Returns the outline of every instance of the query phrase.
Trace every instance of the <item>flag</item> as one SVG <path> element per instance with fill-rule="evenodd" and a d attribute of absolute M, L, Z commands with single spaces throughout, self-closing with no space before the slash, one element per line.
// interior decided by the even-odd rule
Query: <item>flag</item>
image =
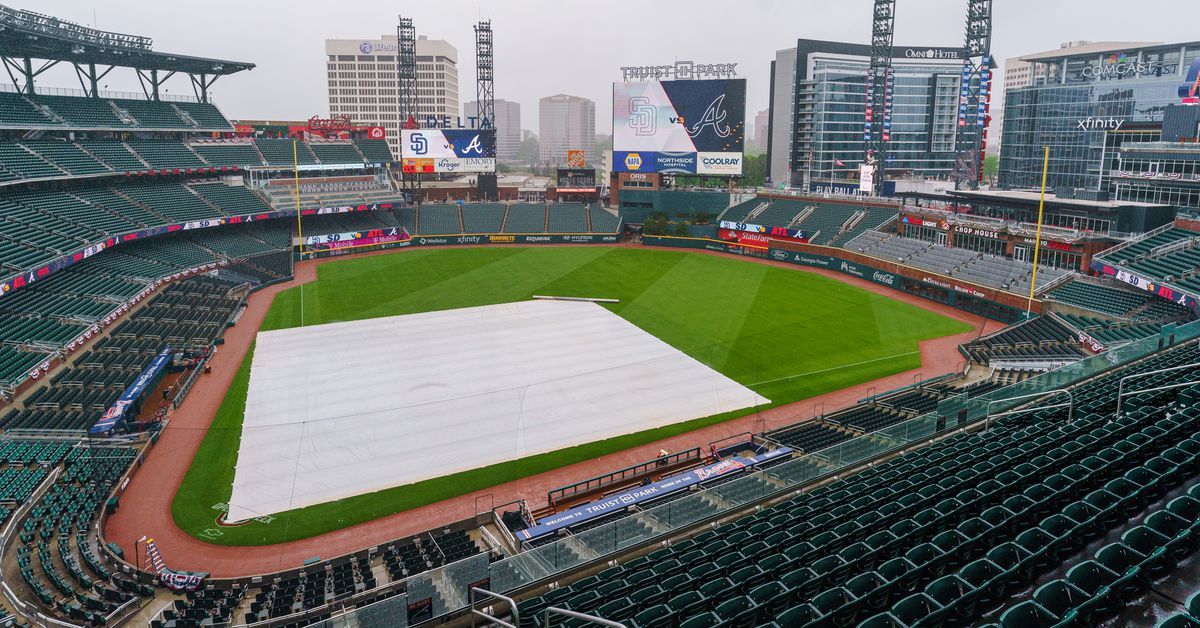
<path fill-rule="evenodd" d="M 842 161 L 839 159 L 835 159 L 835 165 L 839 167 L 844 167 L 846 164 Z"/>

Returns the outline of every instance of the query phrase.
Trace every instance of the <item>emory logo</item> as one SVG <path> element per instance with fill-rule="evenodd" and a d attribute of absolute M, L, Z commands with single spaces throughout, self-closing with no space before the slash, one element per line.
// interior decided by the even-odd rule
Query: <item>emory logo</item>
<path fill-rule="evenodd" d="M 728 115 L 722 104 L 726 94 L 721 94 L 710 103 L 699 121 L 687 130 L 689 137 L 695 137 L 710 125 L 716 135 L 723 138 L 729 137 L 733 132 L 725 121 Z M 681 117 L 678 122 L 683 122 Z"/>
<path fill-rule="evenodd" d="M 1120 120 L 1113 117 L 1101 118 L 1089 116 L 1088 118 L 1077 120 L 1077 128 L 1080 130 L 1119 130 L 1123 124 L 1123 120 Z"/>
<path fill-rule="evenodd" d="M 627 169 L 632 170 L 639 170 L 643 162 L 639 153 L 634 152 L 627 154 L 624 160 L 624 163 Z"/>

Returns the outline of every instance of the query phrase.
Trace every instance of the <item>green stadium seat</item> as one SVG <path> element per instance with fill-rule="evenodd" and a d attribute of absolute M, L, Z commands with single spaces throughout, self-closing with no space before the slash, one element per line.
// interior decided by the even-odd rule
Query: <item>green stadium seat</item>
<path fill-rule="evenodd" d="M 1058 618 L 1032 600 L 1029 600 L 1016 605 L 1006 610 L 999 618 L 999 625 L 1004 628 L 1050 628 L 1058 624 Z"/>

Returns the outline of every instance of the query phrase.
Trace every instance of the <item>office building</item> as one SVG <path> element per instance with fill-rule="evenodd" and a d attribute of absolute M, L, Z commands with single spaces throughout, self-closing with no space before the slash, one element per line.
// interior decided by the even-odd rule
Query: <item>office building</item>
<path fill-rule="evenodd" d="M 513 101 L 495 99 L 495 119 L 493 123 L 496 131 L 496 143 L 497 159 L 502 162 L 512 162 L 516 161 L 522 139 L 521 130 L 521 117 L 520 104 Z M 470 101 L 463 104 L 463 114 L 464 124 L 469 124 L 469 119 L 478 117 L 478 101 Z"/>
<path fill-rule="evenodd" d="M 392 34 L 376 39 L 325 39 L 328 99 L 330 115 L 349 115 L 356 124 L 367 126 L 384 126 L 387 140 L 395 156 L 399 157 L 399 130 L 404 121 L 399 119 L 399 103 L 396 35 Z M 419 36 L 416 43 L 418 123 L 424 126 L 428 116 L 459 118 L 459 80 L 456 48 L 447 42 Z"/>
<path fill-rule="evenodd" d="M 864 127 L 866 107 L 866 77 L 869 69 L 870 45 L 800 39 L 794 48 L 777 51 L 771 70 L 768 162 L 773 185 L 807 186 L 814 188 L 842 181 L 856 181 L 864 151 Z M 959 118 L 959 96 L 963 65 L 960 46 L 897 46 L 893 47 L 894 102 L 889 114 L 890 132 L 886 150 L 888 177 L 947 178 L 953 173 L 955 136 Z M 971 112 L 968 123 L 975 123 L 975 112 Z"/>
<path fill-rule="evenodd" d="M 1040 187 L 1045 146 L 1050 146 L 1048 188 L 1087 198 L 1108 198 L 1115 190 L 1114 182 L 1121 172 L 1125 143 L 1161 141 L 1165 116 L 1175 108 L 1174 117 L 1188 115 L 1179 92 L 1200 55 L 1200 41 L 1168 44 L 1093 44 L 1019 57 L 1030 65 L 1031 84 L 1010 90 L 1006 96 L 999 180 L 1000 186 L 1029 189 Z"/>
<path fill-rule="evenodd" d="M 595 103 L 589 99 L 562 94 L 540 98 L 539 104 L 539 127 L 540 159 L 542 163 L 563 165 L 567 163 L 567 150 L 583 150 L 589 165 L 597 160 L 595 152 Z"/>

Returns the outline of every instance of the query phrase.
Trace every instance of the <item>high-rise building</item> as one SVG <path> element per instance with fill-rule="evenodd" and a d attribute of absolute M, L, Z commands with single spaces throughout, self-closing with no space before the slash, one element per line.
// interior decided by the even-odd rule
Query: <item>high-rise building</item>
<path fill-rule="evenodd" d="M 1123 182 L 1133 170 L 1122 166 L 1127 151 L 1121 147 L 1132 142 L 1159 142 L 1162 136 L 1165 117 L 1171 108 L 1185 106 L 1178 90 L 1186 82 L 1189 69 L 1200 59 L 1200 42 L 1161 44 L 1107 42 L 1071 47 L 1019 57 L 1030 65 L 1030 84 L 1007 91 L 1004 108 L 1003 150 L 1000 157 L 999 184 L 1004 187 L 1034 189 L 1041 185 L 1045 146 L 1050 147 L 1047 187 L 1052 190 L 1072 189 L 1074 194 L 1103 197 L 1134 181 Z M 1137 198 L 1154 199 L 1149 191 Z"/>
<path fill-rule="evenodd" d="M 540 162 L 566 165 L 568 150 L 583 150 L 589 163 L 594 163 L 597 157 L 595 153 L 595 103 L 589 99 L 562 94 L 540 98 L 539 104 L 539 126 Z"/>
<path fill-rule="evenodd" d="M 397 59 L 398 49 L 396 36 L 392 34 L 374 40 L 354 39 L 325 39 L 327 59 L 327 87 L 330 115 L 349 115 L 355 123 L 385 127 L 388 142 L 395 157 L 399 156 L 399 130 L 404 121 L 400 120 Z M 418 124 L 425 127 L 427 117 L 432 116 L 454 120 L 459 116 L 459 81 L 456 48 L 444 40 L 432 40 L 420 35 L 416 43 Z"/>
<path fill-rule="evenodd" d="M 761 110 L 755 115 L 754 120 L 753 138 L 752 143 L 757 151 L 763 152 L 767 149 L 769 129 L 769 120 L 770 114 L 769 110 Z"/>
<path fill-rule="evenodd" d="M 521 115 L 519 103 L 500 99 L 494 101 L 496 118 L 493 122 L 496 133 L 496 146 L 497 160 L 504 162 L 511 162 L 516 161 L 522 139 L 521 134 Z M 469 124 L 469 119 L 478 117 L 478 101 L 470 101 L 463 104 L 463 112 L 464 124 Z"/>
<path fill-rule="evenodd" d="M 778 51 L 771 69 L 768 160 L 772 184 L 820 186 L 835 182 L 856 182 L 863 159 L 866 110 L 866 79 L 870 63 L 870 45 L 799 39 L 796 47 Z M 885 115 L 885 124 L 890 132 L 886 152 L 886 170 L 924 178 L 949 178 L 955 162 L 955 136 L 959 118 L 959 96 L 962 71 L 961 46 L 898 46 L 893 47 L 893 106 Z M 967 123 L 976 122 L 972 114 Z"/>
<path fill-rule="evenodd" d="M 1005 60 L 1003 70 L 1003 90 L 993 94 L 993 98 L 991 110 L 992 122 L 989 131 L 990 145 L 994 145 L 998 150 L 1002 143 L 1003 129 L 1003 110 L 1004 98 L 1009 90 L 1024 87 L 1033 83 L 1032 71 L 1033 65 L 1017 57 Z M 1061 43 L 1059 50 L 1087 46 L 1124 46 L 1131 45 L 1114 42 L 1094 42 L 1082 40 Z"/>

